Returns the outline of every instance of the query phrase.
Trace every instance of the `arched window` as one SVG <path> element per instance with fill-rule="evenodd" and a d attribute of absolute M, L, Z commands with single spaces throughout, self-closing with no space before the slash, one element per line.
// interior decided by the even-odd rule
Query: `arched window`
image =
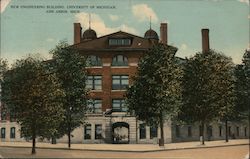
<path fill-rule="evenodd" d="M 15 138 L 15 130 L 16 132 L 15 127 L 11 127 L 10 132 L 10 138 Z"/>
<path fill-rule="evenodd" d="M 102 62 L 100 58 L 99 57 L 94 55 L 90 55 L 89 57 L 88 55 L 87 61 L 87 65 L 90 66 L 102 66 Z"/>
<path fill-rule="evenodd" d="M 5 139 L 5 138 L 6 134 L 5 136 L 6 130 L 5 128 L 1 128 L 1 138 L 4 139 Z"/>
<path fill-rule="evenodd" d="M 127 57 L 126 57 L 122 55 L 117 55 L 113 57 L 112 62 L 112 66 L 128 66 L 128 61 Z"/>

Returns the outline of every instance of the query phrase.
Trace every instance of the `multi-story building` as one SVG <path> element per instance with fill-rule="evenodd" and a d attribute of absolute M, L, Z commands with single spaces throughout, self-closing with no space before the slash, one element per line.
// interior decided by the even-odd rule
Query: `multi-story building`
<path fill-rule="evenodd" d="M 137 36 L 132 34 L 121 31 L 99 37 L 93 29 L 89 28 L 82 33 L 82 29 L 80 23 L 74 23 L 74 44 L 71 46 L 78 49 L 80 53 L 88 58 L 90 65 L 87 69 L 88 72 L 87 87 L 90 91 L 89 96 L 89 104 L 90 110 L 87 115 L 86 123 L 73 131 L 72 143 L 77 143 L 157 143 L 160 136 L 159 128 L 147 126 L 144 122 L 138 120 L 132 115 L 127 113 L 127 109 L 124 104 L 124 97 L 126 89 L 132 82 L 132 77 L 136 74 L 137 70 L 138 61 L 154 44 L 159 42 L 167 44 L 167 23 L 162 23 L 160 27 L 160 39 L 155 30 L 150 29 L 145 32 L 144 37 Z M 167 120 L 164 124 L 164 135 L 165 143 L 174 142 L 199 140 L 199 126 L 195 125 L 177 125 Z M 20 136 L 19 126 L 15 122 L 11 122 L 6 116 L 5 111 L 1 111 L 1 141 L 9 141 L 13 140 L 18 141 L 24 140 Z M 224 139 L 224 130 L 225 128 L 222 123 L 216 123 L 206 127 L 206 138 L 210 140 Z M 241 124 L 229 123 L 229 134 L 235 134 L 235 138 L 247 138 L 249 132 L 245 124 Z M 202 47 L 204 52 L 209 49 L 209 44 L 208 29 L 202 29 Z M 66 136 L 58 140 L 58 142 L 67 142 Z"/>
<path fill-rule="evenodd" d="M 91 66 L 87 68 L 88 74 L 87 86 L 90 90 L 89 99 L 92 101 L 90 105 L 92 111 L 88 113 L 87 124 L 84 126 L 83 131 L 79 137 L 75 136 L 75 141 L 82 141 L 85 143 L 106 142 L 111 143 L 126 142 L 132 143 L 153 142 L 153 138 L 157 136 L 157 128 L 149 128 L 143 123 L 139 121 L 133 116 L 127 113 L 127 109 L 124 104 L 124 97 L 126 89 L 132 82 L 132 78 L 135 74 L 137 70 L 137 65 L 140 57 L 152 47 L 154 43 L 158 42 L 159 38 L 156 32 L 150 28 L 146 33 L 144 37 L 140 37 L 135 35 L 120 31 L 107 35 L 98 38 L 96 32 L 90 28 L 81 33 L 81 27 L 79 23 L 74 23 L 74 43 L 73 47 L 77 48 L 81 54 L 88 57 Z M 162 37 L 165 36 L 162 41 L 166 43 L 167 39 L 167 23 L 161 25 Z M 166 123 L 166 141 L 170 142 L 171 135 L 170 128 L 171 125 Z M 149 131 L 152 133 L 145 133 Z"/>

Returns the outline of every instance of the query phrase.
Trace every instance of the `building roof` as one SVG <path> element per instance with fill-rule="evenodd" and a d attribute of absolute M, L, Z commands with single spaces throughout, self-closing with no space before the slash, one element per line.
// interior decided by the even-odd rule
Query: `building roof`
<path fill-rule="evenodd" d="M 88 30 L 84 31 L 82 38 L 83 36 L 83 40 L 92 40 L 97 38 L 96 32 L 92 29 L 90 27 Z"/>
<path fill-rule="evenodd" d="M 147 50 L 153 46 L 153 44 L 151 40 L 138 36 L 126 32 L 120 31 L 117 32 L 103 36 L 97 38 L 92 40 L 82 41 L 83 42 L 70 46 L 81 50 L 93 50 L 100 51 L 107 50 L 114 51 L 137 50 Z M 131 44 L 129 45 L 109 45 L 109 39 L 129 39 L 131 40 Z"/>
<path fill-rule="evenodd" d="M 159 40 L 158 34 L 153 30 L 150 28 L 149 30 L 145 32 L 144 37 L 144 38 L 148 39 L 152 39 Z"/>

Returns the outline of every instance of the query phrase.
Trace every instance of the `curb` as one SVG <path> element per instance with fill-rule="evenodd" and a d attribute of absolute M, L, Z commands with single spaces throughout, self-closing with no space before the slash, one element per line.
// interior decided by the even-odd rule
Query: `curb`
<path fill-rule="evenodd" d="M 220 147 L 224 147 L 237 146 L 250 145 L 246 143 L 245 143 L 243 144 L 238 144 L 224 145 L 208 146 L 192 147 L 175 148 L 164 149 L 152 150 L 121 150 L 101 149 L 84 149 L 74 148 L 68 149 L 70 148 L 56 147 L 35 147 L 38 149 L 47 149 L 64 150 L 70 150 L 87 151 L 98 151 L 115 152 L 125 152 L 140 153 L 155 152 L 166 151 L 181 150 L 196 149 L 213 148 Z M 0 147 L 17 148 L 32 148 L 29 146 L 6 146 L 0 145 Z"/>

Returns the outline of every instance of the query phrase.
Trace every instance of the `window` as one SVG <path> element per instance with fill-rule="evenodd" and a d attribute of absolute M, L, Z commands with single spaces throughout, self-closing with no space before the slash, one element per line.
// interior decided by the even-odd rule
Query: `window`
<path fill-rule="evenodd" d="M 86 88 L 92 90 L 101 90 L 102 88 L 102 76 L 98 75 L 90 75 L 92 76 L 88 76 L 87 79 L 86 84 Z"/>
<path fill-rule="evenodd" d="M 245 138 L 247 135 L 247 127 L 245 127 L 244 130 Z"/>
<path fill-rule="evenodd" d="M 139 125 L 140 131 L 140 139 L 146 139 L 146 125 L 144 123 Z"/>
<path fill-rule="evenodd" d="M 100 58 L 99 57 L 94 55 L 89 55 L 91 56 L 88 56 L 87 60 L 87 64 L 90 66 L 102 66 L 102 62 Z"/>
<path fill-rule="evenodd" d="M 24 129 L 25 128 L 21 127 L 20 134 L 20 138 L 24 138 L 25 137 L 24 134 Z"/>
<path fill-rule="evenodd" d="M 16 120 L 16 116 L 15 112 L 11 111 L 10 114 L 10 121 L 13 122 Z"/>
<path fill-rule="evenodd" d="M 123 99 L 113 99 L 112 102 L 112 111 L 115 112 L 126 112 L 127 111 L 127 107 L 125 105 L 125 100 Z"/>
<path fill-rule="evenodd" d="M 1 113 L 1 120 L 6 120 L 6 116 L 7 118 L 6 113 L 6 109 L 4 108 L 2 108 Z"/>
<path fill-rule="evenodd" d="M 125 90 L 128 86 L 128 82 L 129 84 L 128 79 L 128 75 L 113 75 L 112 78 L 112 89 L 115 90 Z"/>
<path fill-rule="evenodd" d="M 202 126 L 200 124 L 199 129 L 199 136 L 203 136 L 202 131 Z"/>
<path fill-rule="evenodd" d="M 6 134 L 5 136 L 6 130 L 5 128 L 1 128 L 1 138 L 5 139 L 5 138 Z"/>
<path fill-rule="evenodd" d="M 157 127 L 153 126 L 151 126 L 150 129 L 150 139 L 152 139 L 156 137 L 157 137 L 158 131 L 157 132 Z"/>
<path fill-rule="evenodd" d="M 91 124 L 88 124 L 84 126 L 84 139 L 91 139 Z"/>
<path fill-rule="evenodd" d="M 102 100 L 98 99 L 93 99 L 95 100 L 88 100 L 88 113 L 102 113 Z"/>
<path fill-rule="evenodd" d="M 240 132 L 239 127 L 236 127 L 236 135 L 239 136 Z"/>
<path fill-rule="evenodd" d="M 222 134 L 222 126 L 219 126 L 219 135 L 221 138 Z"/>
<path fill-rule="evenodd" d="M 213 136 L 212 133 L 212 126 L 207 126 L 207 134 L 209 137 Z"/>
<path fill-rule="evenodd" d="M 176 125 L 175 129 L 176 135 L 176 137 L 180 137 L 180 129 L 179 125 Z"/>
<path fill-rule="evenodd" d="M 102 125 L 100 124 L 96 124 L 95 127 L 95 139 L 102 139 Z"/>
<path fill-rule="evenodd" d="M 230 136 L 232 136 L 231 127 L 230 125 L 228 128 L 229 137 Z"/>
<path fill-rule="evenodd" d="M 131 39 L 125 38 L 121 39 L 123 38 L 118 39 L 120 38 L 111 38 L 113 39 L 109 39 L 109 45 L 114 46 L 119 45 L 117 46 L 122 45 L 131 45 Z"/>
<path fill-rule="evenodd" d="M 118 55 L 114 57 L 113 56 L 112 62 L 112 66 L 128 66 L 128 61 L 127 57 L 126 57 L 122 55 Z"/>
<path fill-rule="evenodd" d="M 15 127 L 11 127 L 10 132 L 10 138 L 15 138 Z"/>
<path fill-rule="evenodd" d="M 190 126 L 188 126 L 188 137 L 192 137 L 192 127 Z"/>

